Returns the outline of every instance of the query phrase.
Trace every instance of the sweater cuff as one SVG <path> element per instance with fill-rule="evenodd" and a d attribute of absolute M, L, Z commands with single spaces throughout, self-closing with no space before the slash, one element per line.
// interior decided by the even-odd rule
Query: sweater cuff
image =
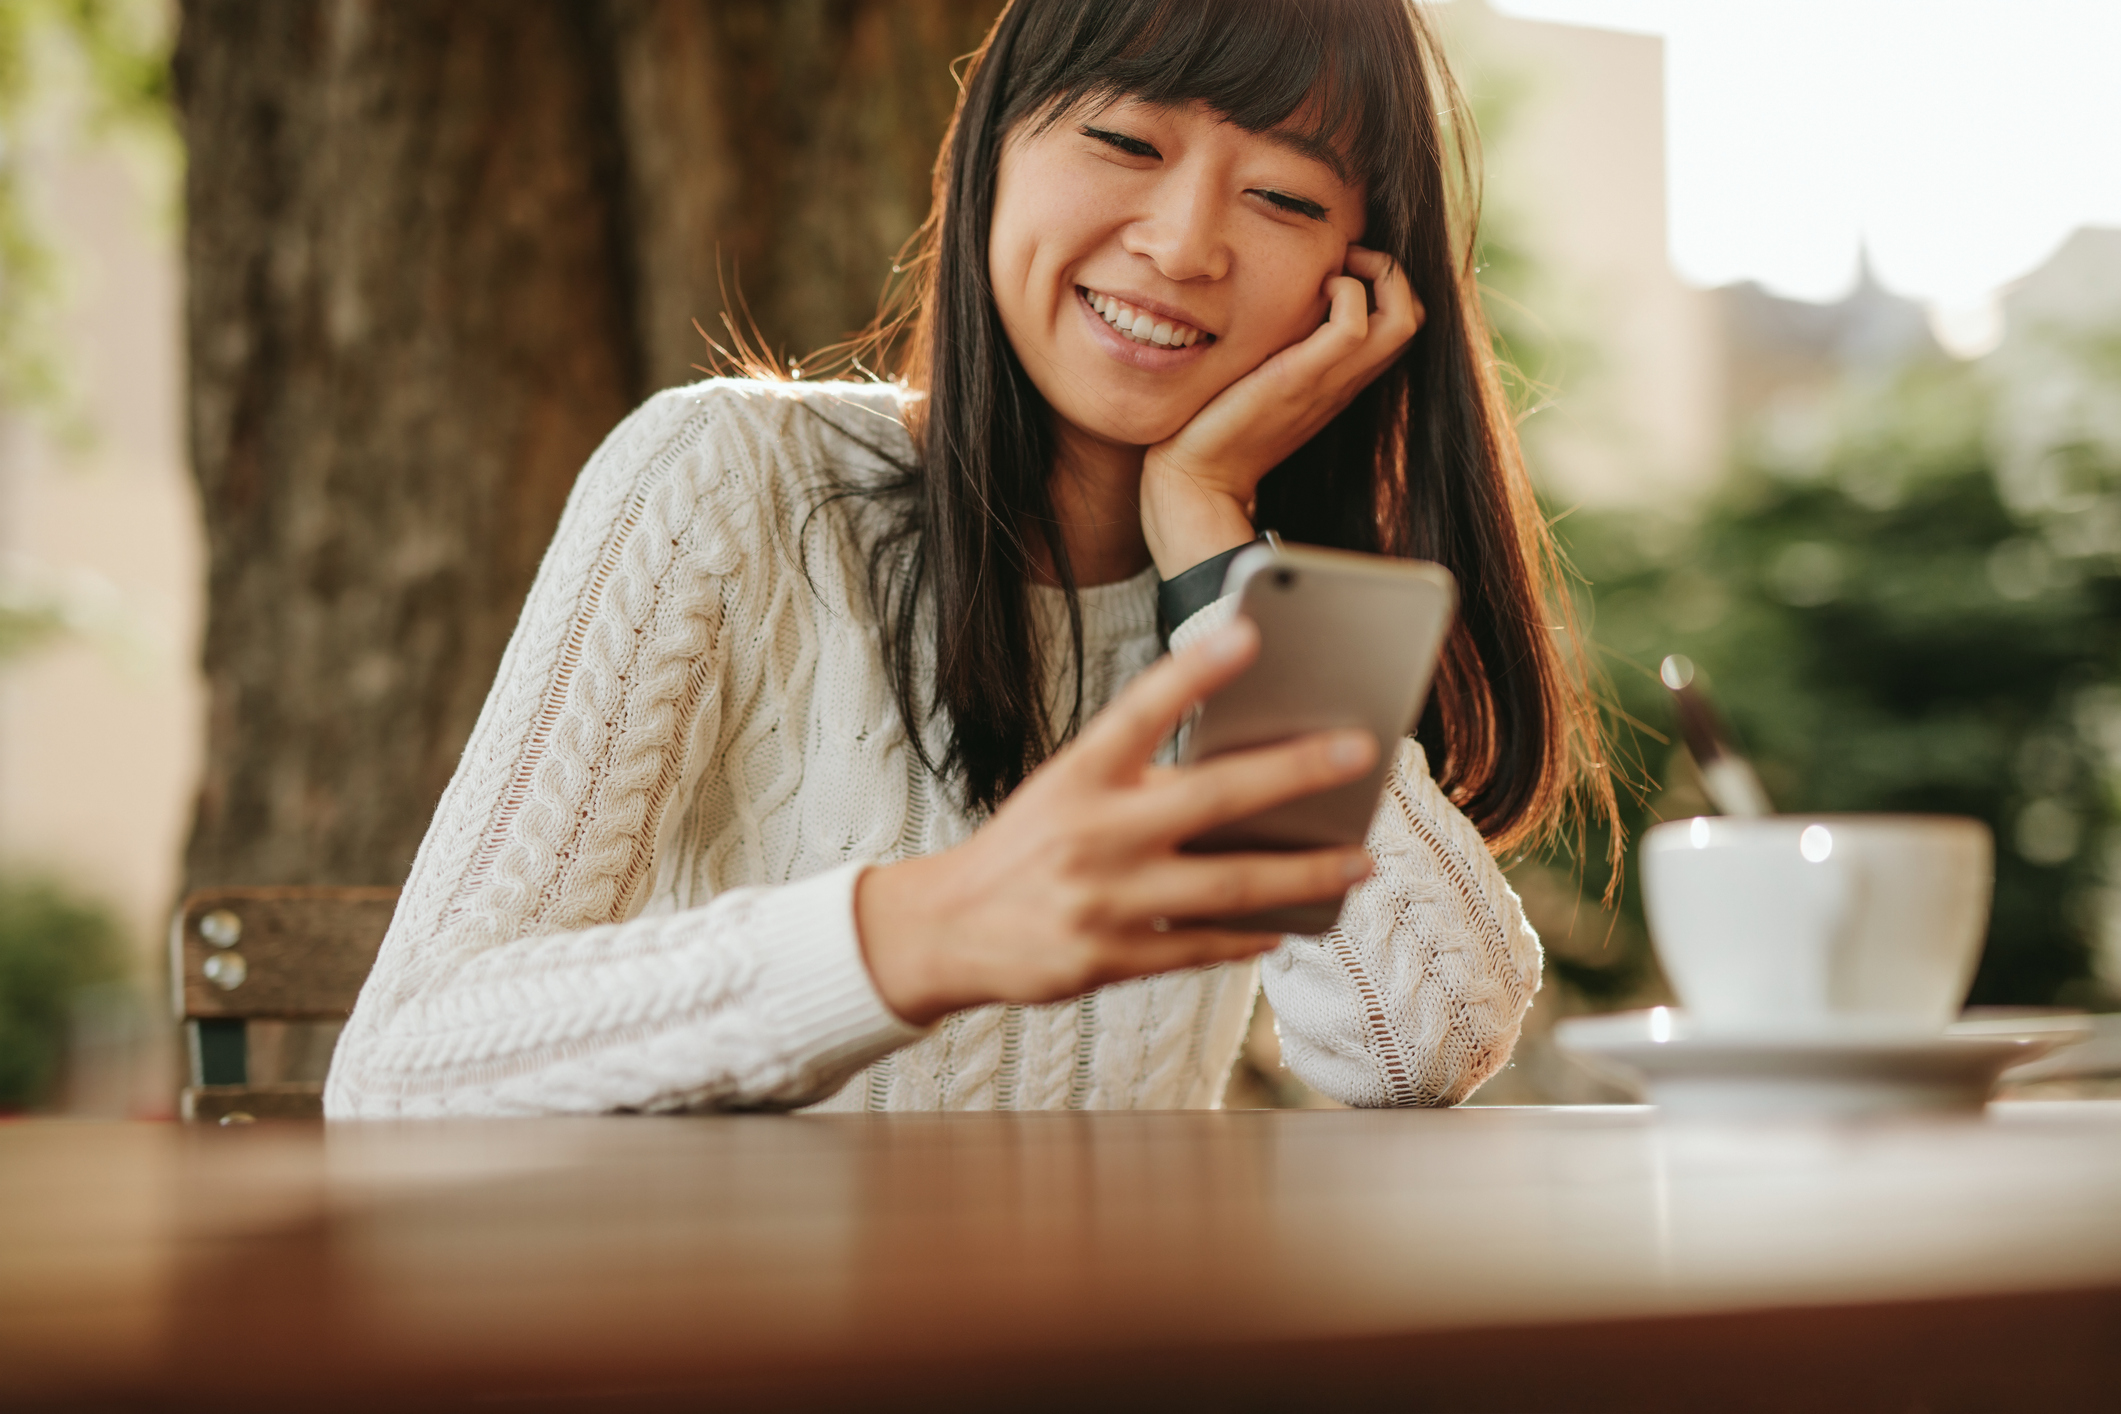
<path fill-rule="evenodd" d="M 1168 580 L 1160 580 L 1157 593 L 1158 631 L 1167 642 L 1175 629 L 1220 595 L 1230 566 L 1240 554 L 1262 540 L 1256 539 L 1233 547 L 1198 563 Z"/>
<path fill-rule="evenodd" d="M 759 1006 L 774 1032 L 787 1039 L 790 1062 L 802 1072 L 817 1073 L 854 1069 L 927 1033 L 897 1018 L 877 991 L 862 954 L 854 914 L 854 888 L 868 862 L 856 862 L 765 892 L 755 907 L 749 930 L 757 940 Z"/>
<path fill-rule="evenodd" d="M 1214 600 L 1193 613 L 1173 629 L 1168 643 L 1173 653 L 1182 651 L 1215 630 L 1230 622 L 1236 615 L 1241 593 L 1231 593 Z"/>

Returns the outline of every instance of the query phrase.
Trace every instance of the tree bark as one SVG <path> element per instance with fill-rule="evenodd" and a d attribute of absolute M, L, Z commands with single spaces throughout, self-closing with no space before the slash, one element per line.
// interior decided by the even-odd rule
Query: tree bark
<path fill-rule="evenodd" d="M 707 352 L 691 321 L 725 344 L 725 287 L 739 328 L 753 320 L 776 355 L 797 357 L 840 339 L 872 318 L 894 255 L 929 210 L 931 169 L 957 94 L 948 65 L 974 48 L 1000 8 L 999 0 L 721 0 L 609 0 L 631 215 L 641 275 L 637 316 L 644 365 L 656 387 L 690 381 Z"/>
<path fill-rule="evenodd" d="M 190 885 L 400 882 L 471 727 L 574 475 L 598 441 L 649 390 L 695 378 L 707 355 L 691 320 L 718 331 L 725 280 L 776 350 L 802 352 L 866 323 L 895 252 L 927 209 L 929 168 L 955 95 L 946 64 L 975 45 L 999 0 L 185 0 L 176 64 L 188 156 L 186 243 L 191 444 L 208 529 L 209 750 L 186 866 Z"/>

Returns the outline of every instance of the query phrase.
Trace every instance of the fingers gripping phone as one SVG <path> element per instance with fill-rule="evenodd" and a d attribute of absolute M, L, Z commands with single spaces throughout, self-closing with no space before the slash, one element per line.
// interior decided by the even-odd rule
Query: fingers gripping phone
<path fill-rule="evenodd" d="M 1239 677 L 1208 699 L 1180 748 L 1184 764 L 1324 730 L 1358 727 L 1370 730 L 1380 746 L 1377 762 L 1365 777 L 1217 827 L 1183 846 L 1189 852 L 1278 851 L 1360 844 L 1366 837 L 1400 742 L 1415 729 L 1456 604 L 1457 586 L 1451 573 L 1437 564 L 1310 547 L 1260 544 L 1239 555 L 1227 572 L 1223 593 L 1240 593 L 1239 612 L 1255 621 L 1262 640 L 1257 658 Z M 1315 934 L 1334 926 L 1346 894 L 1341 899 L 1267 910 L 1223 921 L 1240 928 Z"/>

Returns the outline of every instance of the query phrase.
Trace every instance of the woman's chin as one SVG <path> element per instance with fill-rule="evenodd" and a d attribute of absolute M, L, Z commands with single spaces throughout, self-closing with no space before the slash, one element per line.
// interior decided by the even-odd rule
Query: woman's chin
<path fill-rule="evenodd" d="M 1145 448 L 1168 440 L 1178 434 L 1200 409 L 1189 402 L 1187 406 L 1175 409 L 1168 406 L 1142 410 L 1136 413 L 1104 407 L 1079 410 L 1062 410 L 1062 414 L 1082 431 L 1098 441 L 1114 445 Z"/>

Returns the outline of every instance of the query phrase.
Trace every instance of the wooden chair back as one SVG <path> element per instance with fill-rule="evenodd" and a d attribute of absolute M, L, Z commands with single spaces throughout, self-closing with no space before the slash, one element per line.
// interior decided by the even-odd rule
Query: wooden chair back
<path fill-rule="evenodd" d="M 342 1021 L 348 1016 L 377 955 L 399 896 L 396 887 L 223 887 L 198 890 L 183 900 L 172 921 L 171 956 L 176 1009 L 186 1027 L 191 1077 L 181 1096 L 181 1112 L 186 1120 L 239 1124 L 253 1119 L 322 1117 L 321 1083 L 251 1083 L 247 1026 L 250 1021 Z"/>

